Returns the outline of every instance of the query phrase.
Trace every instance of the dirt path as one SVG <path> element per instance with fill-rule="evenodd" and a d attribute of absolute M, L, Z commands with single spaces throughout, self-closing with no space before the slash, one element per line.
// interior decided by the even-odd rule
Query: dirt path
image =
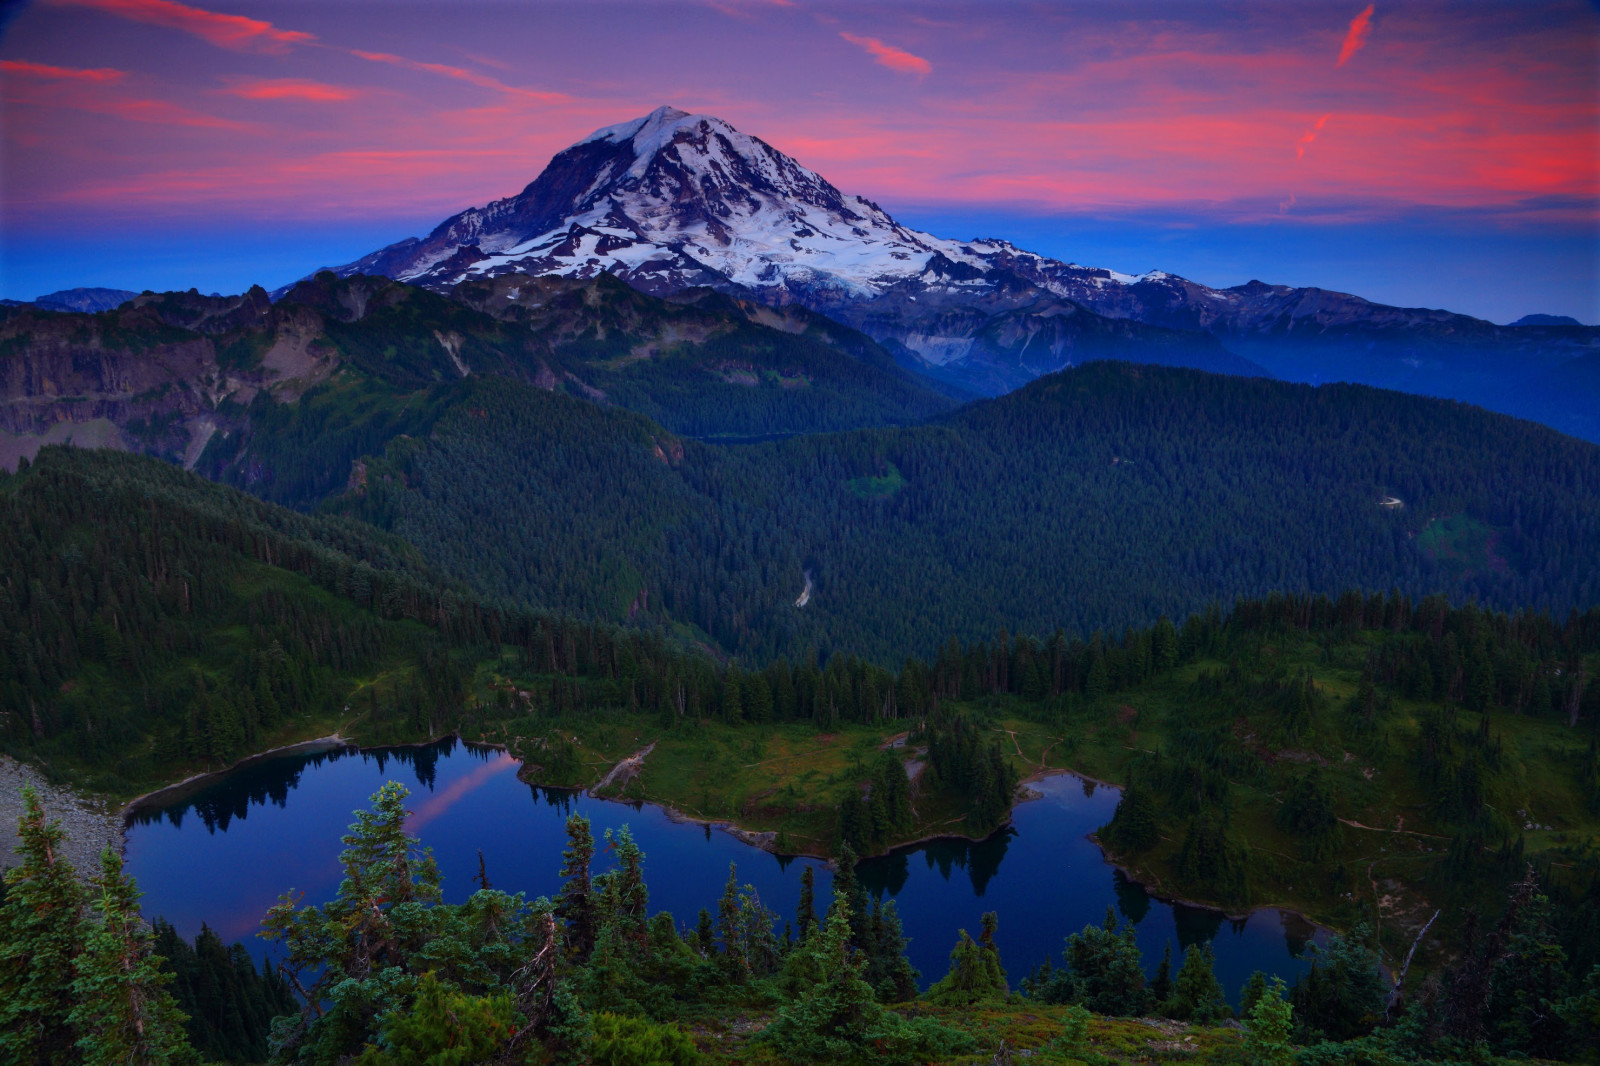
<path fill-rule="evenodd" d="M 620 781 L 623 785 L 637 775 L 644 759 L 648 756 L 655 746 L 655 742 L 652 742 L 643 749 L 621 760 L 589 790 L 589 795 L 594 795 Z"/>
<path fill-rule="evenodd" d="M 1351 827 L 1369 831 L 1417 836 L 1429 839 L 1435 839 L 1446 840 L 1451 838 L 1445 836 L 1400 828 L 1388 829 L 1366 825 L 1349 819 L 1337 818 L 1340 823 Z"/>

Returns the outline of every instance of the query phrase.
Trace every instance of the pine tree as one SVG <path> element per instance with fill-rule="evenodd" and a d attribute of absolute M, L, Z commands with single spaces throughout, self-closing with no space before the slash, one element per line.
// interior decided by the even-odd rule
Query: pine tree
<path fill-rule="evenodd" d="M 693 947 L 704 958 L 712 958 L 716 951 L 714 926 L 712 916 L 708 909 L 702 908 L 699 912 L 696 930 L 691 934 Z"/>
<path fill-rule="evenodd" d="M 965 929 L 959 930 L 958 941 L 951 953 L 949 972 L 926 993 L 929 999 L 968 1005 L 989 996 L 1006 994 L 1008 988 L 993 937 L 995 929 L 995 912 L 988 912 L 983 917 L 983 930 L 979 940 L 975 942 Z"/>
<path fill-rule="evenodd" d="M 69 1018 L 81 1035 L 77 1042 L 87 1066 L 186 1066 L 200 1061 L 184 1030 L 185 1019 L 166 986 L 173 976 L 161 970 L 159 957 L 153 954 L 154 933 L 144 924 L 138 908 L 139 893 L 131 878 L 124 874 L 120 854 L 107 847 L 102 854 L 101 872 L 94 882 L 98 894 L 93 903 L 95 918 L 89 926 L 84 949 L 76 961 L 76 976 L 70 985 L 77 1002 Z"/>
<path fill-rule="evenodd" d="M 1495 1041 L 1501 1050 L 1546 1058 L 1559 1058 L 1571 1037 L 1561 1007 L 1569 982 L 1566 953 L 1551 928 L 1551 907 L 1545 895 L 1535 895 L 1519 912 L 1506 943 L 1505 953 L 1492 972 L 1488 1016 Z"/>
<path fill-rule="evenodd" d="M 917 996 L 919 974 L 906 955 L 907 943 L 895 901 L 874 902 L 869 925 L 871 941 L 863 976 L 874 989 L 880 1001 L 888 1003 L 909 1001 Z"/>
<path fill-rule="evenodd" d="M 1214 973 L 1214 952 L 1210 941 L 1190 946 L 1185 953 L 1183 962 L 1176 979 L 1168 1010 L 1170 1016 L 1180 1020 L 1211 1024 L 1231 1016 L 1224 992 Z"/>
<path fill-rule="evenodd" d="M 69 985 L 75 959 L 84 948 L 83 891 L 60 849 L 64 834 L 58 821 L 46 824 L 39 798 L 32 786 L 23 787 L 24 812 L 19 820 L 17 850 L 23 862 L 5 875 L 6 895 L 0 910 L 0 1057 L 16 1063 L 43 1066 L 76 1061 L 76 1034 L 69 1018 L 76 1000 Z"/>
<path fill-rule="evenodd" d="M 1290 1039 L 1293 1029 L 1293 1014 L 1291 1005 L 1284 997 L 1284 983 L 1275 977 L 1270 986 L 1265 987 L 1256 1002 L 1245 1012 L 1244 1031 L 1245 1060 L 1257 1066 L 1292 1066 L 1296 1058 Z"/>
<path fill-rule="evenodd" d="M 356 1066 L 447 1066 L 492 1061 L 516 1030 L 514 999 L 507 993 L 477 997 L 452 988 L 430 972 L 419 978 L 416 996 L 408 1009 L 387 1015 L 380 1031 L 380 1046 L 370 1046 L 354 1062 Z"/>
<path fill-rule="evenodd" d="M 777 1018 L 762 1033 L 764 1040 L 773 1043 L 781 1055 L 797 1060 L 846 1061 L 857 1057 L 877 1030 L 884 1011 L 861 976 L 861 958 L 850 949 L 851 915 L 849 896 L 837 895 L 813 945 L 809 947 L 822 980 L 797 1000 L 780 1008 Z"/>
<path fill-rule="evenodd" d="M 807 863 L 802 871 L 800 895 L 796 921 L 796 934 L 799 940 L 804 941 L 817 923 L 814 888 L 815 876 L 814 867 Z"/>
<path fill-rule="evenodd" d="M 1171 944 L 1170 940 L 1165 943 L 1164 953 L 1156 974 L 1147 987 L 1155 1010 L 1164 1011 L 1171 996 L 1173 988 L 1172 973 Z"/>
<path fill-rule="evenodd" d="M 608 847 L 617 856 L 617 867 L 601 877 L 599 887 L 599 906 L 602 922 L 615 925 L 621 935 L 633 943 L 642 944 L 646 937 L 648 893 L 643 871 L 644 854 L 633 839 L 630 827 L 626 824 L 614 833 L 608 829 L 605 834 Z"/>
<path fill-rule="evenodd" d="M 738 882 L 735 864 L 730 863 L 728 879 L 718 905 L 717 925 L 722 947 L 720 958 L 725 970 L 733 980 L 741 982 L 748 980 L 750 976 L 749 961 L 745 954 L 745 945 L 738 926 L 739 922 Z"/>
<path fill-rule="evenodd" d="M 587 959 L 594 946 L 599 918 L 598 908 L 591 877 L 594 844 L 589 819 L 573 812 L 564 823 L 569 846 L 563 852 L 563 864 L 559 873 L 565 880 L 559 896 L 557 912 L 566 924 L 566 939 L 574 956 L 581 961 Z"/>
<path fill-rule="evenodd" d="M 1263 971 L 1257 970 L 1251 976 L 1241 990 L 1239 1014 L 1241 1018 L 1248 1017 L 1256 1005 L 1266 993 L 1268 987 L 1267 978 Z"/>

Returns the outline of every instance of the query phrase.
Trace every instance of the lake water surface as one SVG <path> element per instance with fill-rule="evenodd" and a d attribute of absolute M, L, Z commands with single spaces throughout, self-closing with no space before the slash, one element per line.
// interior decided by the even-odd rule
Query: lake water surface
<path fill-rule="evenodd" d="M 816 867 L 819 913 L 826 907 L 831 872 L 817 860 L 778 858 L 709 827 L 672 821 L 659 806 L 635 806 L 527 785 L 516 778 L 519 762 L 503 752 L 447 741 L 429 747 L 284 755 L 249 764 L 168 805 L 140 809 L 129 821 L 126 864 L 144 892 L 145 915 L 164 917 L 191 938 L 205 922 L 227 940 L 243 940 L 259 960 L 270 947 L 254 937 L 264 912 L 288 889 L 306 893 L 307 902 L 329 899 L 338 887 L 340 836 L 384 781 L 397 780 L 409 787 L 410 829 L 432 848 L 443 873 L 446 900 L 461 901 L 474 890 L 480 849 L 493 887 L 532 896 L 557 894 L 565 818 L 574 810 L 590 818 L 596 837 L 627 824 L 644 852 L 651 911 L 666 910 L 690 926 L 702 906 L 714 910 L 732 862 L 781 920 L 794 918 L 802 867 Z M 1106 863 L 1087 835 L 1111 818 L 1118 791 L 1063 774 L 1031 785 L 1041 796 L 1017 806 L 1012 827 L 981 843 L 935 841 L 861 864 L 862 883 L 878 898 L 894 898 L 910 941 L 909 954 L 927 984 L 943 975 L 959 927 L 976 934 L 983 911 L 998 911 L 1000 952 L 1013 986 L 1048 955 L 1058 964 L 1065 935 L 1103 920 L 1108 905 L 1133 923 L 1150 973 L 1170 942 L 1176 966 L 1187 945 L 1212 940 L 1220 979 L 1232 998 L 1256 968 L 1292 981 L 1310 966 L 1305 947 L 1317 933 L 1303 918 L 1274 910 L 1259 910 L 1244 921 L 1230 921 L 1217 912 L 1156 901 Z M 596 873 L 612 865 L 600 839 Z"/>

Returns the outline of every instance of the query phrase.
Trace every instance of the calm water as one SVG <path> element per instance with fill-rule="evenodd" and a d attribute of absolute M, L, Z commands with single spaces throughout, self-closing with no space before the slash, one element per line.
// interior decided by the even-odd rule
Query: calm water
<path fill-rule="evenodd" d="M 657 806 L 638 807 L 529 786 L 516 778 L 517 761 L 503 753 L 447 742 L 432 747 L 287 756 L 254 763 L 171 806 L 138 812 L 128 829 L 126 863 L 145 893 L 145 914 L 164 917 L 191 938 L 205 921 L 227 940 L 244 940 L 259 959 L 268 947 L 254 936 L 263 913 L 288 889 L 305 892 L 308 902 L 330 898 L 338 886 L 339 838 L 373 792 L 390 779 L 409 787 L 410 829 L 432 847 L 442 869 L 446 899 L 459 902 L 473 891 L 480 848 L 493 887 L 534 896 L 556 894 L 565 817 L 575 810 L 589 818 L 596 834 L 628 824 L 645 853 L 652 911 L 667 909 L 689 925 L 702 906 L 714 910 L 731 862 L 781 919 L 794 917 L 803 866 L 816 867 L 820 911 L 826 906 L 829 870 L 811 859 L 779 859 L 707 827 L 674 823 Z M 1043 797 L 1019 805 L 1011 829 L 979 844 L 934 842 L 861 864 L 863 883 L 877 896 L 895 898 L 924 984 L 942 976 L 959 927 L 976 933 L 983 911 L 998 911 L 1000 951 L 1013 985 L 1048 954 L 1058 963 L 1064 936 L 1102 918 L 1108 904 L 1133 923 L 1151 972 L 1169 941 L 1177 963 L 1182 947 L 1213 939 L 1219 978 L 1232 997 L 1256 968 L 1292 980 L 1310 965 L 1303 949 L 1315 930 L 1298 918 L 1272 910 L 1232 923 L 1217 913 L 1155 901 L 1106 864 L 1086 835 L 1111 818 L 1118 792 L 1062 775 L 1034 785 Z M 595 872 L 611 864 L 602 852 Z"/>

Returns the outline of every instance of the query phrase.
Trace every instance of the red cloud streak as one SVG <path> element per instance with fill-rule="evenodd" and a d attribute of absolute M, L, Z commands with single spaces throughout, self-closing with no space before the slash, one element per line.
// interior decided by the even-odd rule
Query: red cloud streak
<path fill-rule="evenodd" d="M 71 3 L 94 8 L 103 12 L 132 20 L 179 30 L 194 35 L 216 46 L 241 51 L 284 52 L 293 44 L 310 42 L 315 39 L 312 34 L 280 29 L 268 22 L 243 16 L 212 12 L 168 0 L 56 0 L 60 3 Z"/>
<path fill-rule="evenodd" d="M 868 52 L 881 65 L 895 72 L 919 75 L 931 74 L 932 67 L 929 61 L 904 50 L 891 46 L 876 38 L 859 36 L 841 30 L 840 37 Z"/>
<path fill-rule="evenodd" d="M 356 95 L 355 91 L 331 85 L 310 81 L 291 79 L 261 80 L 237 83 L 223 90 L 227 94 L 250 100 L 263 101 L 335 102 L 348 101 Z"/>
<path fill-rule="evenodd" d="M 55 79 L 65 79 L 101 83 L 117 81 L 125 76 L 125 71 L 108 68 L 67 68 L 17 60 L 0 60 L 0 72 L 16 76 Z"/>
<path fill-rule="evenodd" d="M 409 69 L 433 73 L 453 78 L 484 88 L 548 102 L 564 102 L 572 99 L 565 94 L 535 91 L 508 85 L 492 77 L 462 68 L 443 64 L 418 61 L 390 53 L 374 52 L 352 49 L 351 54 L 368 61 L 384 63 Z"/>
<path fill-rule="evenodd" d="M 1370 4 L 1351 21 L 1336 63 L 1336 67 L 1341 67 L 1363 47 L 1370 33 L 1371 21 L 1375 8 L 1375 4 Z"/>

